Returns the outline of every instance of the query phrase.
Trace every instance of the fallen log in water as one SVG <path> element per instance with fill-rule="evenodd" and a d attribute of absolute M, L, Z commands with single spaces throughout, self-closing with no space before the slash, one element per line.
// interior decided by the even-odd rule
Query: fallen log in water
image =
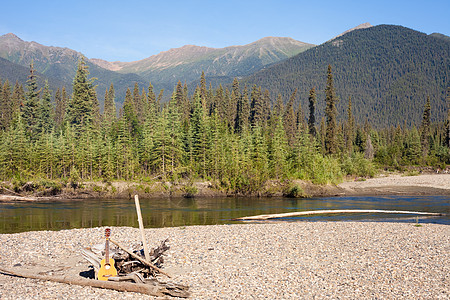
<path fill-rule="evenodd" d="M 81 277 L 59 276 L 38 275 L 26 272 L 19 272 L 10 270 L 0 267 L 0 272 L 9 275 L 26 278 L 36 279 L 55 282 L 75 285 L 95 287 L 98 288 L 110 289 L 125 292 L 135 292 L 158 297 L 163 297 L 168 295 L 176 297 L 188 297 L 189 293 L 182 289 L 185 287 L 179 285 L 167 284 L 167 286 L 162 285 L 160 286 L 148 284 L 140 284 L 125 282 L 103 281 L 88 279 Z"/>
<path fill-rule="evenodd" d="M 29 196 L 11 195 L 0 195 L 0 202 L 6 202 L 15 201 L 13 202 L 19 201 L 30 202 L 34 201 L 38 201 L 40 199 L 37 197 Z"/>
<path fill-rule="evenodd" d="M 376 213 L 399 214 L 405 214 L 424 215 L 441 216 L 444 214 L 440 213 L 423 212 L 407 211 L 385 210 L 317 210 L 315 211 L 305 211 L 284 213 L 278 214 L 262 215 L 250 216 L 233 219 L 235 221 L 258 220 L 264 220 L 282 218 L 287 218 L 291 217 L 308 215 L 323 214 L 330 214 L 353 213 Z"/>

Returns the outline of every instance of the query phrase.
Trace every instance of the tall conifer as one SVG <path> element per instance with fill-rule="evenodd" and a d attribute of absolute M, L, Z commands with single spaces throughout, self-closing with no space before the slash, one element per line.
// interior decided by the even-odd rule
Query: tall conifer
<path fill-rule="evenodd" d="M 88 79 L 89 71 L 84 56 L 79 61 L 76 74 L 73 83 L 73 90 L 72 97 L 68 103 L 66 114 L 66 119 L 70 126 L 74 126 L 75 134 L 78 135 L 93 127 L 95 117 L 96 103 L 98 100 L 96 98 L 95 88 L 93 84 L 94 79 Z"/>
<path fill-rule="evenodd" d="M 354 132 L 355 122 L 352 111 L 352 104 L 351 97 L 349 97 L 347 112 L 347 119 L 345 131 L 345 146 L 348 153 L 352 153 L 353 149 Z"/>
<path fill-rule="evenodd" d="M 0 129 L 6 129 L 9 125 L 11 121 L 12 117 L 13 111 L 11 96 L 11 87 L 8 80 L 6 80 L 2 89 L 1 82 L 0 83 Z"/>
<path fill-rule="evenodd" d="M 54 126 L 53 108 L 51 101 L 51 93 L 49 89 L 48 81 L 46 81 L 44 88 L 43 93 L 38 110 L 38 129 L 40 133 L 50 133 Z"/>
<path fill-rule="evenodd" d="M 296 118 L 297 120 L 294 110 L 294 103 L 296 98 L 297 90 L 298 89 L 295 89 L 290 98 L 286 106 L 283 119 L 284 119 L 284 126 L 286 134 L 287 139 L 290 146 L 294 146 L 293 145 L 295 141 L 296 133 Z"/>
<path fill-rule="evenodd" d="M 331 65 L 328 65 L 327 76 L 327 82 L 325 91 L 326 97 L 325 101 L 326 103 L 325 113 L 326 117 L 326 126 L 325 149 L 327 154 L 333 154 L 337 153 L 338 148 L 337 141 L 337 113 L 336 104 L 338 100 L 335 94 L 335 91 L 333 83 L 333 77 L 332 72 Z"/>
<path fill-rule="evenodd" d="M 35 73 L 34 65 L 33 60 L 30 65 L 30 74 L 27 81 L 27 89 L 24 106 L 23 107 L 22 116 L 25 127 L 26 136 L 32 140 L 37 139 L 38 125 L 38 118 L 39 96 L 40 90 L 38 90 L 37 79 Z"/>
<path fill-rule="evenodd" d="M 423 157 L 424 157 L 428 156 L 428 153 L 430 149 L 430 136 L 431 138 L 430 127 L 431 123 L 430 121 L 431 111 L 430 98 L 428 95 L 426 105 L 425 103 L 423 114 L 421 127 L 421 141 L 422 151 Z"/>
<path fill-rule="evenodd" d="M 314 137 L 317 135 L 317 131 L 315 123 L 315 114 L 316 94 L 315 89 L 314 87 L 310 89 L 308 101 L 309 103 L 309 113 L 308 124 L 309 134 Z"/>

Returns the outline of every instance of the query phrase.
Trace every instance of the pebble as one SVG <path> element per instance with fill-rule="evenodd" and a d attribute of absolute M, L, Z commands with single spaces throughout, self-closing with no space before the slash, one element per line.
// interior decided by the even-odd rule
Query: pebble
<path fill-rule="evenodd" d="M 424 224 L 420 227 L 405 223 L 329 222 L 267 222 L 267 223 L 177 227 L 144 230 L 149 247 L 155 247 L 168 237 L 170 249 L 165 257 L 164 270 L 173 276 L 172 281 L 190 286 L 191 299 L 389 299 L 450 299 L 450 225 Z M 10 269 L 36 269 L 51 270 L 53 275 L 70 274 L 76 277 L 80 270 L 89 271 L 89 263 L 83 260 L 79 253 L 80 248 L 102 243 L 105 227 L 99 228 L 30 232 L 0 235 L 0 266 Z M 154 299 L 146 295 L 19 278 L 0 274 L 0 299 Z M 139 228 L 113 227 L 111 238 L 130 248 L 140 240 Z"/>

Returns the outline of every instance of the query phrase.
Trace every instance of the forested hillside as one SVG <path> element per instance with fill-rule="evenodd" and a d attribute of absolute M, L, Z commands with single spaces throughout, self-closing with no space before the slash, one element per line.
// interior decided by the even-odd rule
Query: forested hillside
<path fill-rule="evenodd" d="M 162 104 L 150 83 L 146 88 L 137 84 L 127 89 L 123 108 L 117 114 L 115 89 L 112 83 L 104 96 L 104 105 L 102 114 L 95 90 L 95 79 L 90 78 L 88 66 L 82 58 L 78 64 L 70 94 L 64 89 L 52 93 L 47 85 L 38 85 L 35 71 L 31 65 L 26 87 L 6 81 L 0 83 L 0 179 L 13 181 L 20 187 L 25 181 L 41 179 L 47 185 L 53 180 L 76 187 L 84 180 L 130 180 L 149 181 L 158 180 L 175 183 L 185 182 L 187 194 L 196 194 L 191 184 L 196 180 L 208 181 L 215 188 L 232 193 L 271 194 L 265 183 L 271 180 L 286 182 L 297 179 L 309 180 L 321 184 L 339 181 L 344 176 L 374 176 L 376 166 L 400 169 L 412 165 L 427 165 L 443 167 L 450 162 L 450 114 L 435 123 L 431 122 L 434 109 L 429 100 L 421 102 L 418 114 L 422 115 L 421 121 L 411 128 L 398 126 L 377 130 L 368 122 L 359 125 L 354 119 L 352 101 L 347 101 L 347 110 L 342 122 L 338 120 L 336 85 L 331 64 L 321 73 L 326 83 L 326 109 L 315 108 L 319 100 L 314 89 L 309 90 L 308 106 L 298 106 L 298 96 L 295 90 L 286 100 L 280 95 L 275 98 L 261 86 L 242 87 L 236 78 L 231 87 L 209 88 L 203 73 L 196 90 L 190 92 L 187 86 L 178 82 L 168 103 Z M 298 196 L 302 194 L 300 186 L 292 185 L 285 191 L 287 195 Z M 318 113 L 325 115 L 324 119 L 315 118 Z"/>
<path fill-rule="evenodd" d="M 322 75 L 328 64 L 332 65 L 336 86 L 336 93 L 340 100 L 337 104 L 340 119 L 344 116 L 348 98 L 351 97 L 356 121 L 363 122 L 367 119 L 374 126 L 381 127 L 406 123 L 410 125 L 420 122 L 422 105 L 429 95 L 433 109 L 432 120 L 444 119 L 446 110 L 445 93 L 450 83 L 450 42 L 436 35 L 430 36 L 401 26 L 379 25 L 370 28 L 355 30 L 252 75 L 243 81 L 250 85 L 255 84 L 268 89 L 273 96 L 279 93 L 286 99 L 296 88 L 303 106 L 307 104 L 309 90 L 314 86 L 317 93 L 319 109 L 324 107 L 324 100 L 325 79 Z"/>

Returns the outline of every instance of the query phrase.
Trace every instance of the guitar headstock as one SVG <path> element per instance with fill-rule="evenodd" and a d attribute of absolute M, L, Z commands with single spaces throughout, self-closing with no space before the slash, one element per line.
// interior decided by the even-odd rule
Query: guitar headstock
<path fill-rule="evenodd" d="M 110 228 L 106 228 L 105 231 L 105 237 L 108 239 L 110 237 L 111 233 L 111 229 Z"/>

